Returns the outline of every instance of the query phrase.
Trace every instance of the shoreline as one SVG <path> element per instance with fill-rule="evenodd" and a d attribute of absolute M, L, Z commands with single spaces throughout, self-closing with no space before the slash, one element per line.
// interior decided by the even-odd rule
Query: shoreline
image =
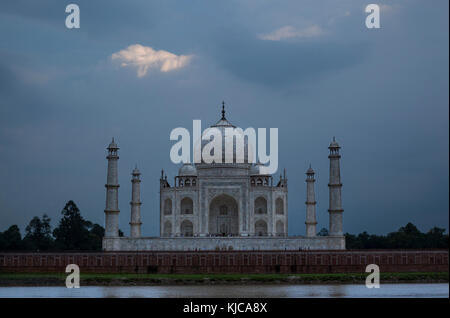
<path fill-rule="evenodd" d="M 298 285 L 337 284 L 364 284 L 368 273 L 322 274 L 124 274 L 119 273 L 107 274 L 86 273 L 81 275 L 80 280 L 80 285 L 85 286 L 160 286 L 183 285 Z M 65 280 L 68 274 L 54 273 L 0 273 L 0 287 L 65 287 Z M 414 272 L 412 273 L 381 273 L 379 281 L 383 284 L 416 283 L 449 283 L 449 272 Z"/>

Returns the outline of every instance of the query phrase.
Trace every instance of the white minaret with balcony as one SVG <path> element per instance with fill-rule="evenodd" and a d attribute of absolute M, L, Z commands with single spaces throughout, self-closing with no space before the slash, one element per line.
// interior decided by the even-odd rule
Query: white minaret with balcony
<path fill-rule="evenodd" d="M 113 138 L 107 149 L 108 151 L 107 159 L 108 161 L 107 182 L 105 186 L 106 188 L 106 207 L 104 211 L 105 213 L 105 237 L 119 237 L 119 226 L 118 222 L 119 218 L 118 197 L 118 190 L 119 186 L 118 181 L 118 158 L 119 160 L 118 151 L 118 147 Z"/>
<path fill-rule="evenodd" d="M 340 147 L 333 136 L 333 140 L 328 148 L 329 148 L 330 169 L 329 184 L 328 183 L 329 189 L 329 236 L 343 236 L 343 211 L 341 197 L 341 191 L 342 185 L 340 175 L 340 159 L 341 157 L 339 151 Z"/>
<path fill-rule="evenodd" d="M 315 174 L 314 170 L 310 166 L 306 173 L 307 192 L 306 209 L 306 237 L 312 237 L 316 236 L 316 223 L 317 225 L 316 216 L 316 211 L 315 190 L 314 188 L 315 180 L 314 176 Z"/>
<path fill-rule="evenodd" d="M 136 168 L 132 172 L 132 180 L 131 178 L 132 185 L 132 199 L 130 203 L 131 207 L 130 233 L 130 236 L 134 238 L 141 237 L 141 226 L 140 207 L 142 203 L 140 201 L 140 171 Z"/>

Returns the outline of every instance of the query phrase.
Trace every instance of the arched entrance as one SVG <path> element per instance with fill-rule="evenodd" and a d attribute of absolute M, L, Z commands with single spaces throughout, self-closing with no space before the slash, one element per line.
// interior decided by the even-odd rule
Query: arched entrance
<path fill-rule="evenodd" d="M 192 222 L 188 220 L 184 220 L 181 224 L 181 235 L 185 237 L 189 237 L 193 236 L 193 226 Z"/>
<path fill-rule="evenodd" d="M 223 194 L 216 197 L 211 201 L 209 209 L 209 234 L 222 236 L 239 235 L 238 205 L 237 201 L 232 197 L 228 195 Z"/>
<path fill-rule="evenodd" d="M 267 236 L 267 223 L 263 220 L 258 220 L 255 224 L 255 234 L 258 236 Z"/>

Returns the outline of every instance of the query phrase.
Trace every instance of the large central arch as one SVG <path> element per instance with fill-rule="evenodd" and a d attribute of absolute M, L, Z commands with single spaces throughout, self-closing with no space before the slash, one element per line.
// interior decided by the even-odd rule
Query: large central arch
<path fill-rule="evenodd" d="M 222 195 L 216 196 L 211 202 L 209 208 L 209 219 L 208 230 L 209 234 L 226 236 L 239 234 L 239 217 L 238 204 L 236 200 L 232 197 L 223 193 Z"/>

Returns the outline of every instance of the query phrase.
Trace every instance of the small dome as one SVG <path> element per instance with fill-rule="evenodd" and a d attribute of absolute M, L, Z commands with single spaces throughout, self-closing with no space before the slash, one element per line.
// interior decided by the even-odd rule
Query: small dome
<path fill-rule="evenodd" d="M 191 165 L 193 164 L 186 163 L 179 169 L 179 171 L 178 175 L 181 176 L 195 176 L 197 175 L 197 171 L 195 167 L 195 166 Z"/>

